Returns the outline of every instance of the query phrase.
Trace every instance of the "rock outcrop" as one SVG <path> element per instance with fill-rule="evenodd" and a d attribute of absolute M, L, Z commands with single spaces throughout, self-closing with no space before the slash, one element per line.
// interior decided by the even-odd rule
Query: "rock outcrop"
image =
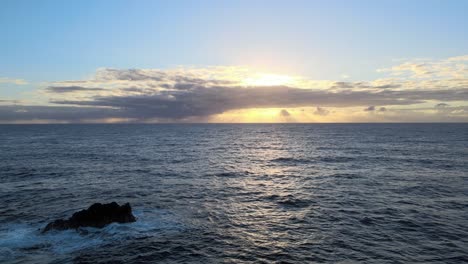
<path fill-rule="evenodd" d="M 137 221 L 132 212 L 129 202 L 121 206 L 115 202 L 106 204 L 96 203 L 92 205 L 86 210 L 82 210 L 73 214 L 72 217 L 66 220 L 62 219 L 55 220 L 47 225 L 42 231 L 43 233 L 52 230 L 56 230 L 77 229 L 81 227 L 89 227 L 102 228 L 107 225 L 114 222 L 121 223 L 128 223 Z"/>

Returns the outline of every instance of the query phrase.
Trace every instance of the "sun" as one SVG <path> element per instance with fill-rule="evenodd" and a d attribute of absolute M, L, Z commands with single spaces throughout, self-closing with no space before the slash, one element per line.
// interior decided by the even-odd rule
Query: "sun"
<path fill-rule="evenodd" d="M 292 84 L 296 82 L 296 80 L 294 77 L 286 75 L 270 74 L 260 73 L 254 75 L 250 77 L 248 77 L 243 80 L 243 84 L 247 86 L 275 86 L 288 85 Z"/>

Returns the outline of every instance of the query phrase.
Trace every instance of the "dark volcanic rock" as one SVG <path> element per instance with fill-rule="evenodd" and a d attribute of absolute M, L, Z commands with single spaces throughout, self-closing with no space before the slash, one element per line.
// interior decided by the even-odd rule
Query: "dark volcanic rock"
<path fill-rule="evenodd" d="M 72 217 L 67 220 L 59 219 L 50 223 L 43 229 L 43 233 L 51 230 L 55 230 L 76 229 L 80 227 L 92 227 L 101 228 L 113 222 L 124 223 L 134 222 L 137 220 L 132 213 L 131 207 L 129 203 L 120 206 L 115 202 L 107 204 L 95 203 L 85 210 L 82 210 L 73 214 Z"/>

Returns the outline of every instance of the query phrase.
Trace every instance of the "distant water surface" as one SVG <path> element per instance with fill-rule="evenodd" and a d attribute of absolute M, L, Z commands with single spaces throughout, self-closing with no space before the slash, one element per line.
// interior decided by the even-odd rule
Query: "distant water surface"
<path fill-rule="evenodd" d="M 0 125 L 0 263 L 8 263 L 161 263 L 468 263 L 468 124 L 253 124 L 246 125 Z M 139 220 L 134 224 L 112 224 L 101 230 L 53 232 L 43 235 L 38 232 L 48 221 L 65 217 L 96 202 L 130 202 Z"/>

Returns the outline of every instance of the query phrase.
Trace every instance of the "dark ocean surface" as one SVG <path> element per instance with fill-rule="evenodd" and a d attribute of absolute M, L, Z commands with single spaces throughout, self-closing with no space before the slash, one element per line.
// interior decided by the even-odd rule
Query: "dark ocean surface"
<path fill-rule="evenodd" d="M 0 125 L 0 263 L 418 263 L 468 263 L 468 124 L 330 124 L 192 125 Z M 56 231 L 41 235 L 38 230 L 54 219 L 68 217 L 75 211 L 86 208 L 93 202 L 131 202 L 139 221 L 129 224 L 112 224 L 102 229 L 88 228 L 88 232 Z"/>

